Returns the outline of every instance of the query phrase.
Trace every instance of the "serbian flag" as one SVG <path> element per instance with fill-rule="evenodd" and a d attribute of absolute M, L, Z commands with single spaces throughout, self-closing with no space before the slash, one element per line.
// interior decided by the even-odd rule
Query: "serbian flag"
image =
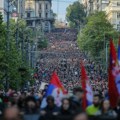
<path fill-rule="evenodd" d="M 83 62 L 81 65 L 81 75 L 82 89 L 84 90 L 84 94 L 83 98 L 82 103 L 83 110 L 85 110 L 87 106 L 91 105 L 93 101 L 93 93 L 92 88 L 89 81 L 88 77 L 86 73 L 85 67 L 83 66 Z"/>
<path fill-rule="evenodd" d="M 118 49 L 118 62 L 120 66 L 120 39 L 119 37 Z"/>
<path fill-rule="evenodd" d="M 44 96 L 41 106 L 41 108 L 47 107 L 45 106 L 47 105 L 46 100 L 47 96 L 53 96 L 55 100 L 55 103 L 58 107 L 61 106 L 61 101 L 63 97 L 67 94 L 67 92 L 60 81 L 59 77 L 58 76 L 55 71 L 54 71 L 51 78 L 47 91 L 45 97 Z"/>
<path fill-rule="evenodd" d="M 112 108 L 116 107 L 118 96 L 119 96 L 117 88 L 117 82 L 116 84 L 117 80 L 117 77 L 119 73 L 119 71 L 117 63 L 117 57 L 115 48 L 112 40 L 110 40 L 110 60 L 108 72 L 108 92 L 110 100 L 111 106 L 112 107 L 114 107 Z"/>

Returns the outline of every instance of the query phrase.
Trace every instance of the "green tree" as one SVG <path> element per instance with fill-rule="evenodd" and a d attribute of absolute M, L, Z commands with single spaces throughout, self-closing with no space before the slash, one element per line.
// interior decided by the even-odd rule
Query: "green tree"
<path fill-rule="evenodd" d="M 5 28 L 3 24 L 2 17 L 1 13 L 0 16 L 0 83 L 4 83 L 3 82 L 2 80 L 5 78 L 6 72 L 5 74 L 5 70 L 8 66 L 8 65 L 5 58 L 6 57 L 6 53 L 5 55 L 6 51 L 5 53 L 6 48 L 5 44 L 6 45 L 5 37 L 6 33 L 5 32 Z M 0 86 L 4 86 L 2 84 Z"/>
<path fill-rule="evenodd" d="M 118 33 L 117 32 L 110 23 L 107 19 L 107 17 L 105 13 L 103 12 L 95 12 L 94 14 L 90 15 L 87 19 L 87 23 L 83 29 L 83 30 L 79 32 L 78 39 L 78 43 L 81 49 L 82 49 L 90 53 L 93 57 L 97 57 L 102 55 L 103 58 L 105 55 L 105 44 L 108 42 L 111 37 L 114 38 L 116 37 Z"/>
<path fill-rule="evenodd" d="M 67 7 L 67 11 L 66 18 L 69 23 L 70 27 L 77 27 L 84 23 L 86 15 L 84 11 L 84 6 L 77 1 L 75 2 L 71 5 L 70 5 Z"/>
<path fill-rule="evenodd" d="M 48 40 L 45 38 L 43 37 L 39 39 L 38 42 L 38 48 L 41 49 L 47 48 L 48 44 Z"/>
<path fill-rule="evenodd" d="M 21 46 L 22 41 L 24 41 L 23 49 L 24 53 L 24 57 L 25 55 L 26 49 L 26 45 L 28 41 L 27 39 L 31 39 L 29 41 L 33 40 L 32 39 L 33 33 L 31 29 L 27 29 L 25 21 L 21 20 L 16 23 L 15 21 L 11 20 L 10 21 L 10 30 L 9 34 L 10 46 L 10 50 L 8 51 L 6 47 L 7 42 L 6 35 L 7 34 L 6 25 L 2 20 L 2 16 L 0 13 L 0 88 L 6 87 L 10 86 L 9 87 L 16 89 L 23 87 L 27 81 L 31 81 L 32 79 L 32 77 L 30 73 L 31 68 L 30 67 L 27 60 L 25 58 L 23 61 L 22 57 L 23 58 L 20 46 Z M 17 37 L 18 42 L 18 46 L 16 46 L 16 34 L 17 29 L 19 33 Z M 20 71 L 19 69 L 21 68 L 25 70 L 26 71 Z M 5 84 L 8 83 L 10 84 Z"/>

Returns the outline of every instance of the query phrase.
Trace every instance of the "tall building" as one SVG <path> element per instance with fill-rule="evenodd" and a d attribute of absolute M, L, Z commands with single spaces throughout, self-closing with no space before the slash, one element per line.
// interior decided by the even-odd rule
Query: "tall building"
<path fill-rule="evenodd" d="M 8 6 L 8 0 L 0 0 L 0 11 L 3 16 L 3 21 L 6 22 L 7 20 Z M 14 5 L 12 5 L 11 1 L 10 3 L 11 5 L 9 7 L 9 16 L 11 19 L 12 15 L 12 10 L 14 9 Z"/>
<path fill-rule="evenodd" d="M 108 6 L 109 2 L 109 0 L 82 0 L 82 4 L 85 6 L 86 10 L 87 16 L 91 13 L 94 13 L 96 11 L 105 11 L 106 6 Z"/>
<path fill-rule="evenodd" d="M 105 11 L 105 9 L 108 5 L 109 4 L 109 0 L 93 0 L 93 10 L 96 11 Z"/>
<path fill-rule="evenodd" d="M 51 31 L 54 20 L 53 13 L 52 9 L 51 11 L 52 4 L 51 0 L 26 0 L 25 2 L 24 11 L 21 13 L 25 13 L 22 15 L 24 15 L 23 17 L 26 21 L 28 26 L 32 27 L 35 28 L 33 27 L 37 27 L 39 26 L 42 30 L 47 31 Z"/>
<path fill-rule="evenodd" d="M 86 14 L 87 16 L 91 13 L 93 12 L 93 0 L 82 0 L 82 4 L 84 5 Z"/>
<path fill-rule="evenodd" d="M 120 31 L 120 0 L 110 0 L 109 4 L 106 8 L 106 13 L 108 17 L 108 19 L 113 26 L 113 27 L 119 31 Z"/>

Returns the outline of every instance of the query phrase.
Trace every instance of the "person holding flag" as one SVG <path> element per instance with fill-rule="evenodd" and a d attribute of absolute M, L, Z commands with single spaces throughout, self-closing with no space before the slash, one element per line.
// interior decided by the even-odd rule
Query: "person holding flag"
<path fill-rule="evenodd" d="M 110 41 L 110 60 L 108 72 L 108 93 L 111 105 L 112 108 L 115 108 L 116 107 L 118 98 L 120 94 L 120 89 L 119 91 L 120 87 L 120 73 L 119 66 L 117 60 L 117 56 L 116 52 L 112 39 Z M 118 49 L 118 62 L 119 60 L 119 53 L 120 55 L 119 50 L 119 46 Z"/>
<path fill-rule="evenodd" d="M 63 99 L 66 94 L 67 96 L 67 92 L 60 81 L 60 80 L 56 72 L 54 71 L 51 78 L 50 83 L 48 86 L 48 88 L 46 92 L 46 94 L 42 101 L 41 106 L 41 108 L 45 108 L 47 106 L 46 99 L 48 96 L 53 96 L 55 104 L 59 107 L 61 106 L 61 103 L 62 97 Z"/>
<path fill-rule="evenodd" d="M 93 93 L 92 88 L 89 81 L 85 68 L 83 65 L 83 63 L 81 63 L 81 76 L 82 82 L 81 80 L 82 84 L 82 87 L 85 92 L 83 97 L 82 106 L 84 110 L 85 110 L 88 115 L 95 115 L 99 109 L 100 105 L 100 96 L 97 94 L 94 95 L 94 97 L 93 97 Z"/>
<path fill-rule="evenodd" d="M 93 93 L 92 88 L 89 81 L 85 68 L 83 65 L 83 63 L 81 63 L 81 78 L 82 88 L 84 91 L 84 93 L 82 105 L 83 109 L 85 110 L 87 106 L 91 105 L 93 101 Z"/>

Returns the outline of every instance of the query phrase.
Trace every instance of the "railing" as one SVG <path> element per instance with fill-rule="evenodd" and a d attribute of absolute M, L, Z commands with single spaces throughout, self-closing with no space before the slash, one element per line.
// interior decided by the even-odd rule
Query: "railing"
<path fill-rule="evenodd" d="M 25 17 L 26 20 L 53 20 L 55 19 L 51 17 L 49 18 L 37 17 Z"/>

